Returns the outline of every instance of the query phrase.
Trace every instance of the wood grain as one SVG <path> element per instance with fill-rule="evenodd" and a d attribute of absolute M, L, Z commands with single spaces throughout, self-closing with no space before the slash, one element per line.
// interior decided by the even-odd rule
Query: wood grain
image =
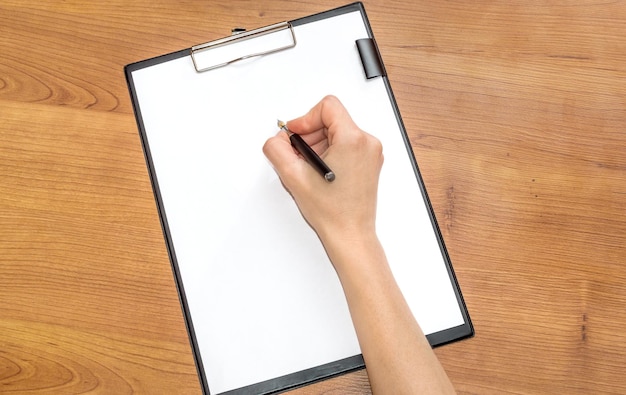
<path fill-rule="evenodd" d="M 389 0 L 364 2 L 406 127 L 476 329 L 476 337 L 435 350 L 460 394 L 625 393 L 626 326 L 626 125 L 626 3 L 622 1 L 436 2 Z M 124 65 L 227 35 L 233 26 L 258 27 L 315 13 L 344 4 L 336 1 L 187 1 L 29 2 L 8 0 L 0 3 L 0 393 L 94 393 L 199 394 L 199 386 L 123 73 Z M 305 394 L 370 393 L 366 371 L 358 371 L 292 391 Z"/>

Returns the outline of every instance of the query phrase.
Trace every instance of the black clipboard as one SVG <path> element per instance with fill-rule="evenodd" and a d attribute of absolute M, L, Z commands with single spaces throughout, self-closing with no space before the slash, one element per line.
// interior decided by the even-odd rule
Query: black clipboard
<path fill-rule="evenodd" d="M 276 117 L 287 119 L 303 114 L 325 94 L 338 95 L 363 130 L 384 132 L 376 136 L 383 142 L 385 157 L 379 192 L 379 235 L 401 288 L 433 347 L 472 336 L 473 328 L 429 200 L 362 3 L 354 3 L 336 9 L 242 33 L 126 66 L 125 72 L 173 270 L 203 391 L 208 393 L 249 394 L 279 392 L 363 367 L 342 292 L 333 270 L 317 238 L 304 221 L 261 152 L 262 142 L 276 132 Z M 419 255 L 412 255 L 416 244 L 421 244 Z M 302 250 L 311 251 L 306 257 L 298 256 Z M 245 159 L 231 160 L 241 154 Z"/>

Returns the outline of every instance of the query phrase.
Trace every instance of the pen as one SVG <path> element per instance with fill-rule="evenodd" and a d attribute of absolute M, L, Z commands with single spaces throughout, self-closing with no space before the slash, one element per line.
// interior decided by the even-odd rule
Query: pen
<path fill-rule="evenodd" d="M 283 130 L 288 134 L 291 144 L 309 163 L 316 170 L 323 176 L 326 181 L 331 182 L 335 179 L 335 174 L 324 162 L 317 154 L 302 138 L 299 134 L 291 132 L 287 127 L 285 122 L 278 120 L 277 123 L 279 128 Z"/>

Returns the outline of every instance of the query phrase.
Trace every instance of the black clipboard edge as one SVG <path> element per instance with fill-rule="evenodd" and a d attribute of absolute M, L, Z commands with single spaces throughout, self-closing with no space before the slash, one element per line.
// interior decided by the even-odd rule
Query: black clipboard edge
<path fill-rule="evenodd" d="M 463 325 L 426 335 L 431 347 L 435 347 L 473 337 L 476 334 L 464 299 L 446 247 L 429 197 L 409 138 L 394 94 L 392 90 L 390 81 L 386 72 L 381 77 L 383 80 L 400 130 L 405 143 L 405 147 L 411 160 L 419 187 L 428 210 L 427 210 L 443 256 L 450 280 L 453 284 L 453 289 L 464 321 Z M 370 39 L 375 40 L 372 28 L 363 5 L 360 1 L 352 5 L 358 5 L 361 12 L 368 35 Z M 385 69 L 384 64 L 377 45 L 376 50 L 383 69 Z"/>
<path fill-rule="evenodd" d="M 475 336 L 474 326 L 472 322 L 455 273 L 437 220 L 427 191 L 409 138 L 394 94 L 388 77 L 386 74 L 382 77 L 394 112 L 405 143 L 405 147 L 410 158 L 422 196 L 427 207 L 428 214 L 435 232 L 450 280 L 453 285 L 453 290 L 455 294 L 464 323 L 462 325 L 426 335 L 427 339 L 432 347 L 436 347 Z M 363 10 L 363 15 L 370 37 L 373 38 L 369 22 Z"/>
<path fill-rule="evenodd" d="M 307 16 L 303 17 L 290 21 L 293 26 L 297 26 L 315 22 L 333 17 L 339 16 L 348 13 L 356 11 L 360 11 L 363 16 L 365 14 L 365 10 L 362 2 L 355 2 L 337 8 L 321 12 Z"/>
<path fill-rule="evenodd" d="M 453 288 L 461 314 L 463 318 L 464 324 L 456 327 L 430 334 L 426 336 L 432 347 L 444 345 L 455 341 L 473 337 L 475 333 L 473 325 L 455 273 L 437 220 L 427 191 L 409 138 L 401 116 L 399 108 L 392 90 L 390 82 L 386 74 L 383 78 L 396 118 L 404 140 L 407 153 L 411 159 L 414 170 L 432 225 L 435 232 L 450 280 L 453 284 Z M 369 21 L 367 25 L 369 29 Z"/>
<path fill-rule="evenodd" d="M 177 292 L 182 309 L 183 319 L 184 319 L 199 380 L 203 393 L 210 394 L 207 380 L 205 374 L 202 360 L 197 342 L 190 311 L 186 300 L 183 282 L 181 277 L 172 239 L 169 230 L 169 226 L 166 213 L 163 204 L 157 177 L 153 166 L 151 153 L 140 107 L 132 76 L 134 71 L 183 57 L 189 55 L 189 50 L 185 49 L 127 65 L 124 68 L 127 83 L 131 97 L 133 108 L 135 114 L 146 163 L 160 220 L 162 230 L 165 240 Z"/>
<path fill-rule="evenodd" d="M 169 256 L 195 362 L 203 393 L 211 395 L 205 374 L 182 282 L 165 212 L 160 194 L 158 182 L 151 159 L 150 150 L 132 77 L 132 72 L 144 68 L 190 55 L 190 48 L 129 64 L 124 68 L 143 147 L 144 154 L 150 177 Z M 474 336 L 474 329 L 445 245 L 410 142 L 394 95 L 386 73 L 383 78 L 388 95 L 414 169 L 416 177 L 441 249 L 449 276 L 454 286 L 453 287 L 465 324 L 430 334 L 426 336 L 432 348 Z M 273 394 L 289 390 L 357 370 L 365 367 L 362 355 L 356 355 L 344 359 L 294 373 L 223 393 L 224 395 L 247 394 Z M 290 21 L 294 27 L 356 11 L 360 11 L 369 38 L 374 39 L 373 32 L 362 2 L 355 2 L 344 6 Z"/>
<path fill-rule="evenodd" d="M 365 366 L 362 355 L 356 355 L 347 358 L 322 365 L 309 369 L 293 373 L 270 380 L 229 391 L 218 394 L 220 395 L 268 395 L 288 391 L 337 376 L 361 369 Z"/>

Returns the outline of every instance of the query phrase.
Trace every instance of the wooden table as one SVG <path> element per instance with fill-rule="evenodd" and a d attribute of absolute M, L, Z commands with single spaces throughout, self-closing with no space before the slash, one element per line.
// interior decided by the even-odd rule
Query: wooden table
<path fill-rule="evenodd" d="M 545 2 L 507 1 L 442 2 L 394 0 L 364 2 L 476 330 L 476 337 L 435 350 L 460 394 L 626 393 L 626 80 L 626 3 L 586 1 Z M 228 35 L 233 26 L 253 28 L 307 15 L 345 4 L 335 1 L 163 1 L 51 2 L 4 0 L 0 5 L 0 393 L 198 394 L 198 383 L 123 72 L 123 65 Z M 298 389 L 295 393 L 369 393 L 365 370 Z"/>

